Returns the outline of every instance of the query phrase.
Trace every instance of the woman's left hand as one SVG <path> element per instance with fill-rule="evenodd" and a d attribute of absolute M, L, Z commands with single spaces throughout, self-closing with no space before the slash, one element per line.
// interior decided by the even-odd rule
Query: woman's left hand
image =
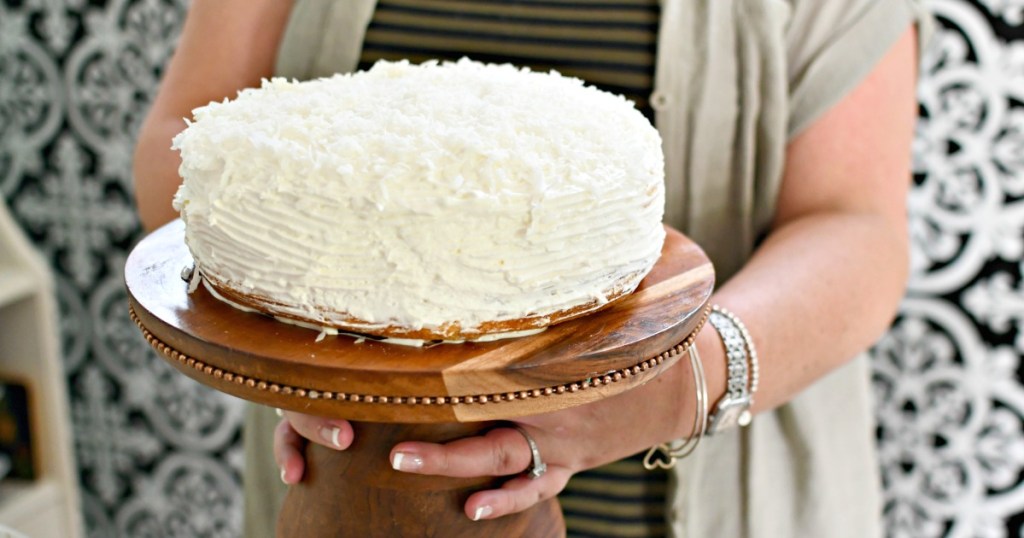
<path fill-rule="evenodd" d="M 525 436 L 513 426 L 498 427 L 480 436 L 469 437 L 442 444 L 419 442 L 403 442 L 394 446 L 389 456 L 392 466 L 401 472 L 456 477 L 503 476 L 511 477 L 499 488 L 479 491 L 469 497 L 464 507 L 465 515 L 473 520 L 490 519 L 525 510 L 560 493 L 573 474 L 623 458 L 652 446 L 678 437 L 691 426 L 694 402 L 689 362 L 684 358 L 653 380 L 628 392 L 562 411 L 522 418 L 515 421 L 536 443 L 542 460 L 546 465 L 546 472 L 535 479 L 523 473 L 533 466 L 532 452 Z M 324 444 L 317 434 L 321 419 L 286 413 L 295 431 L 305 438 Z"/>
<path fill-rule="evenodd" d="M 511 478 L 498 489 L 479 491 L 469 497 L 464 508 L 466 516 L 474 520 L 487 519 L 522 511 L 540 502 L 554 497 L 563 490 L 572 475 L 586 467 L 585 458 L 571 450 L 569 439 L 581 437 L 564 423 L 575 419 L 573 409 L 532 418 L 529 425 L 522 421 L 518 423 L 536 443 L 547 470 L 536 479 L 524 474 L 532 465 L 532 453 L 524 435 L 512 425 L 495 428 L 483 435 L 465 438 L 443 444 L 416 442 L 402 442 L 393 448 L 389 457 L 393 468 L 404 472 L 455 477 L 502 476 L 520 475 Z"/>

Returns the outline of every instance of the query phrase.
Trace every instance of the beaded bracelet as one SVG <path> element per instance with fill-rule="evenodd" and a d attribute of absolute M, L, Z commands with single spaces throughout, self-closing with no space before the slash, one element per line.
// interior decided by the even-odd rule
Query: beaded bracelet
<path fill-rule="evenodd" d="M 714 410 L 709 419 L 708 434 L 714 435 L 736 426 L 745 426 L 749 424 L 752 416 L 750 410 L 752 406 L 759 376 L 758 358 L 749 332 L 737 316 L 718 305 L 714 305 L 707 321 L 717 331 L 725 348 L 727 364 L 727 385 L 726 392 L 716 404 Z"/>
<path fill-rule="evenodd" d="M 750 374 L 749 389 L 749 393 L 752 399 L 757 390 L 759 381 L 759 362 L 757 352 L 750 334 L 745 325 L 735 314 L 716 304 L 712 306 L 712 312 L 722 314 L 737 327 L 743 340 L 747 353 Z"/>

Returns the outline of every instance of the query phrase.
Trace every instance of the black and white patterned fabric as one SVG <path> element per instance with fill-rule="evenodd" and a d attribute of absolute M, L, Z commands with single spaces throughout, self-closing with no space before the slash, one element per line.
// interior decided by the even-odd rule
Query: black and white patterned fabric
<path fill-rule="evenodd" d="M 72 418 L 87 529 L 94 537 L 232 537 L 240 535 L 241 402 L 206 389 L 170 369 L 149 349 L 128 317 L 121 273 L 128 250 L 142 234 L 132 206 L 130 164 L 133 138 L 180 30 L 187 0 L 0 0 L 0 192 L 25 230 L 55 269 L 64 360 L 71 393 Z M 941 28 L 923 63 L 918 134 L 914 149 L 915 186 L 909 204 L 913 242 L 913 277 L 898 320 L 873 351 L 880 455 L 885 487 L 884 521 L 890 537 L 1024 537 L 1024 280 L 1024 0 L 931 0 Z"/>

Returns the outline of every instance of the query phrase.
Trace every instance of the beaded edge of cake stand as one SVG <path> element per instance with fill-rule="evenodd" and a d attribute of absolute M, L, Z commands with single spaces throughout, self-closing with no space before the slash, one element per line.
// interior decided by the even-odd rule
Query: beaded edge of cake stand
<path fill-rule="evenodd" d="M 665 360 L 683 354 L 692 343 L 707 320 L 710 310 L 709 305 L 704 307 L 698 324 L 684 340 L 658 355 L 631 366 L 578 381 L 541 388 L 500 393 L 458 396 L 387 396 L 324 391 L 316 389 L 284 385 L 254 378 L 215 367 L 179 352 L 156 337 L 142 324 L 133 307 L 129 305 L 130 317 L 141 331 L 146 341 L 161 354 L 170 359 L 204 374 L 226 382 L 276 394 L 301 398 L 319 399 L 374 404 L 428 405 L 434 404 L 445 405 L 456 404 L 495 403 L 571 393 L 594 387 L 613 384 L 661 365 Z"/>

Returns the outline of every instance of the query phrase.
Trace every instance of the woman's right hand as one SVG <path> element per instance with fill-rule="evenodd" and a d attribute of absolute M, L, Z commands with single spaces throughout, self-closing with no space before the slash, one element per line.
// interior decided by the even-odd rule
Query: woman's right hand
<path fill-rule="evenodd" d="M 346 420 L 327 419 L 291 412 L 278 412 L 283 418 L 276 427 L 274 437 L 274 452 L 275 460 L 281 470 L 280 477 L 285 484 L 292 485 L 301 481 L 304 474 L 305 460 L 302 450 L 308 439 L 334 450 L 345 450 L 350 446 L 354 438 L 354 433 L 351 424 Z"/>

